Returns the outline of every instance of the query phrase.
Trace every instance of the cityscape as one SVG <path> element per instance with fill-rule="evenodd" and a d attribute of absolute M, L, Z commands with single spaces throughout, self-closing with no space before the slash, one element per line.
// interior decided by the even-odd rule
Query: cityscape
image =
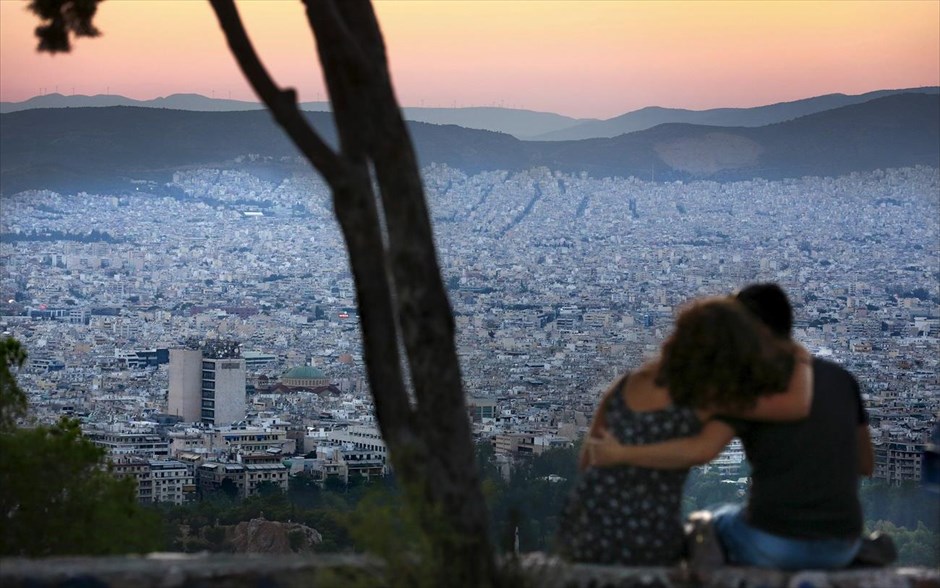
<path fill-rule="evenodd" d="M 11 0 L 0 4 L 0 582 L 14 586 L 314 585 L 319 586 L 940 586 L 940 28 L 940 2 L 513 1 L 487 2 Z"/>
<path fill-rule="evenodd" d="M 795 338 L 815 354 L 833 359 L 853 372 L 861 384 L 875 447 L 875 478 L 891 484 L 920 480 L 921 456 L 940 407 L 940 265 L 940 172 L 934 167 L 915 167 L 785 180 L 657 182 L 650 178 L 600 178 L 541 169 L 471 173 L 434 163 L 422 170 L 441 264 L 456 322 L 458 350 L 475 440 L 493 446 L 507 476 L 516 457 L 576 444 L 583 437 L 599 396 L 616 376 L 655 354 L 682 305 L 695 297 L 725 295 L 750 282 L 777 281 L 788 291 L 796 309 Z M 0 247 L 0 330 L 22 342 L 30 357 L 18 376 L 36 423 L 52 423 L 64 415 L 80 417 L 84 433 L 108 451 L 117 473 L 136 477 L 141 502 L 183 502 L 230 484 L 247 497 L 269 482 L 286 489 L 290 475 L 304 472 L 318 479 L 382 476 L 389 472 L 364 370 L 353 281 L 327 187 L 309 172 L 260 177 L 246 170 L 262 156 L 246 155 L 239 166 L 177 170 L 168 183 L 139 180 L 135 192 L 112 194 L 29 191 L 4 198 Z M 737 480 L 745 459 L 737 441 L 709 467 Z"/>

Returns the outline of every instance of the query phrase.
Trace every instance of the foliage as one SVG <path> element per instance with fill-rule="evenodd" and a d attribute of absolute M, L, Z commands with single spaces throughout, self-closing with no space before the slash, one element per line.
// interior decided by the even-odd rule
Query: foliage
<path fill-rule="evenodd" d="M 385 563 L 381 581 L 393 586 L 434 587 L 448 565 L 438 545 L 424 530 L 425 519 L 434 519 L 435 513 L 417 513 L 412 510 L 393 476 L 380 480 L 351 477 L 348 484 L 331 477 L 322 486 L 308 476 L 300 475 L 291 478 L 289 492 L 265 492 L 240 500 L 231 498 L 219 491 L 205 498 L 202 502 L 180 506 L 162 505 L 157 507 L 166 523 L 165 543 L 170 549 L 187 552 L 207 551 L 224 553 L 232 548 L 226 541 L 223 527 L 263 516 L 266 520 L 301 523 L 317 530 L 324 540 L 316 549 L 323 552 L 364 552 L 378 557 Z M 341 583 L 338 578 L 333 584 L 349 586 L 375 585 L 376 578 L 367 575 Z M 433 536 L 439 538 L 449 532 L 445 523 L 438 517 L 440 527 Z M 292 545 L 302 543 L 303 535 L 288 535 Z M 317 579 L 328 585 L 335 579 Z M 452 537 L 452 541 L 459 542 L 460 537 Z"/>
<path fill-rule="evenodd" d="M 866 521 L 871 524 L 881 520 L 888 521 L 899 527 L 916 529 L 922 521 L 932 533 L 940 533 L 940 503 L 935 495 L 931 494 L 915 482 L 907 482 L 896 486 L 875 480 L 864 480 L 861 486 L 859 495 Z"/>
<path fill-rule="evenodd" d="M 67 52 L 71 49 L 70 35 L 90 37 L 97 37 L 100 33 L 92 23 L 98 4 L 101 0 L 32 0 L 29 5 L 29 9 L 37 15 L 44 23 L 36 28 L 35 32 L 40 41 L 37 50 L 53 53 L 60 52 Z"/>
<path fill-rule="evenodd" d="M 25 415 L 27 406 L 27 400 L 24 393 L 17 384 L 13 370 L 21 367 L 26 358 L 27 354 L 18 341 L 10 337 L 6 337 L 0 343 L 0 432 L 4 432 L 14 427 L 17 419 Z"/>
<path fill-rule="evenodd" d="M 134 479 L 116 479 L 107 471 L 103 450 L 82 436 L 78 421 L 65 419 L 50 427 L 18 428 L 15 422 L 26 413 L 26 396 L 17 384 L 13 369 L 23 364 L 26 354 L 19 343 L 10 337 L 0 341 L 0 515 L 4 520 L 0 534 L 0 554 L 34 556 L 76 554 L 109 554 L 150 551 L 160 547 L 159 523 L 155 516 L 138 506 Z"/>
<path fill-rule="evenodd" d="M 169 550 L 189 552 L 226 550 L 224 546 L 212 544 L 213 527 L 232 525 L 263 516 L 266 520 L 301 523 L 319 531 L 324 539 L 317 549 L 325 552 L 348 551 L 357 549 L 341 519 L 344 514 L 352 510 L 370 486 L 364 482 L 353 479 L 348 487 L 341 484 L 330 489 L 322 488 L 308 476 L 301 475 L 291 478 L 288 492 L 268 492 L 240 500 L 221 491 L 205 497 L 199 502 L 180 506 L 160 505 L 156 506 L 164 522 L 164 543 Z"/>
<path fill-rule="evenodd" d="M 906 482 L 899 485 L 891 485 L 877 480 L 866 480 L 861 484 L 860 497 L 866 521 L 866 531 L 870 532 L 878 530 L 891 535 L 898 549 L 898 565 L 927 566 L 936 568 L 940 563 L 940 503 L 935 495 L 930 493 L 915 482 Z"/>
<path fill-rule="evenodd" d="M 101 555 L 152 551 L 160 547 L 159 521 L 152 512 L 144 510 L 137 502 L 135 480 L 114 478 L 105 468 L 104 451 L 82 436 L 78 421 L 63 419 L 54 426 L 11 430 L 0 433 L 0 511 L 5 518 L 0 535 L 0 553 L 7 555 L 41 556 L 75 554 Z"/>
<path fill-rule="evenodd" d="M 704 509 L 713 509 L 722 504 L 733 503 L 740 503 L 744 501 L 743 489 L 736 484 L 728 483 L 723 483 L 723 478 L 715 472 L 705 472 L 700 468 L 692 468 L 689 473 L 683 494 L 683 514 L 687 515 L 691 512 Z"/>
<path fill-rule="evenodd" d="M 921 520 L 917 523 L 916 528 L 912 530 L 906 527 L 900 527 L 889 521 L 879 520 L 869 527 L 867 531 L 880 531 L 891 536 L 898 550 L 898 558 L 897 565 L 904 566 L 923 566 L 933 568 L 940 567 L 940 533 L 930 531 Z"/>
<path fill-rule="evenodd" d="M 577 447 L 553 449 L 542 454 L 519 458 L 512 467 L 509 479 L 504 479 L 496 466 L 495 455 L 489 444 L 477 445 L 477 458 L 483 479 L 483 485 L 490 513 L 490 526 L 493 542 L 504 553 L 514 553 L 517 533 L 520 552 L 552 549 L 559 522 L 559 516 L 577 480 Z"/>
<path fill-rule="evenodd" d="M 386 563 L 386 578 L 394 585 L 432 588 L 438 585 L 437 579 L 446 568 L 446 563 L 442 558 L 438 547 L 428 534 L 422 531 L 419 515 L 411 506 L 413 502 L 405 501 L 395 492 L 384 491 L 377 488 L 367 493 L 355 508 L 340 519 L 359 549 L 379 557 Z M 450 532 L 442 523 L 437 535 Z"/>

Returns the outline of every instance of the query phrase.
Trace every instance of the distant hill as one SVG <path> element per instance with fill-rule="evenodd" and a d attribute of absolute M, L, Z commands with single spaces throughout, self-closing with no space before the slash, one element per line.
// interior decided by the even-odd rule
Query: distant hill
<path fill-rule="evenodd" d="M 44 188 L 62 191 L 127 189 L 130 179 L 166 181 L 175 169 L 199 166 L 233 166 L 236 158 L 252 154 L 293 161 L 300 156 L 267 111 L 204 112 L 119 106 L 94 108 L 35 109 L 0 115 L 0 193 L 8 194 L 27 189 Z M 509 135 L 453 126 L 410 123 L 423 162 L 438 161 L 473 172 L 493 168 L 497 161 L 515 170 L 526 165 L 519 141 Z M 329 144 L 336 145 L 335 132 L 331 115 L 324 112 L 307 112 L 307 118 Z M 291 162 L 276 162 L 268 166 L 291 167 Z"/>
<path fill-rule="evenodd" d="M 650 107 L 631 112 L 606 120 L 587 120 L 564 129 L 530 137 L 534 140 L 556 141 L 614 137 L 619 135 L 648 129 L 661 124 L 674 123 L 685 123 L 698 125 L 756 127 L 782 122 L 836 108 L 867 102 L 877 98 L 906 93 L 939 94 L 940 87 L 923 87 L 908 89 L 875 91 L 859 95 L 831 94 L 788 102 L 750 108 L 723 108 L 697 111 L 693 110 Z"/>
<path fill-rule="evenodd" d="M 557 114 L 518 109 L 495 107 L 434 108 L 412 107 L 404 107 L 403 112 L 406 120 L 426 123 L 456 125 L 468 128 L 507 133 L 517 138 L 526 139 L 552 132 L 556 132 L 594 119 L 577 119 Z"/>
<path fill-rule="evenodd" d="M 0 114 L 46 108 L 81 108 L 127 106 L 208 112 L 263 110 L 263 106 L 258 102 L 211 98 L 197 94 L 175 94 L 150 100 L 138 100 L 117 95 L 63 95 L 56 92 L 31 98 L 21 102 L 0 102 Z M 317 111 L 329 111 L 329 104 L 325 102 L 308 102 L 301 105 L 304 110 Z"/>
<path fill-rule="evenodd" d="M 406 120 L 439 124 L 453 124 L 469 128 L 508 133 L 520 138 L 544 134 L 573 126 L 591 119 L 577 119 L 552 113 L 538 112 L 528 110 L 493 107 L 434 108 L 416 107 L 407 107 L 403 109 Z M 149 100 L 137 100 L 115 95 L 74 95 L 70 96 L 54 93 L 36 97 L 20 102 L 0 102 L 0 114 L 46 108 L 78 108 L 128 106 L 207 112 L 264 110 L 263 105 L 257 102 L 210 98 L 196 94 L 176 94 Z M 331 110 L 328 102 L 304 102 L 299 105 L 303 111 L 323 112 Z"/>
<path fill-rule="evenodd" d="M 408 123 L 422 164 L 439 162 L 474 173 L 484 170 L 517 170 L 540 166 L 567 172 L 585 171 L 596 176 L 632 176 L 660 180 L 714 179 L 721 181 L 757 177 L 774 179 L 807 175 L 826 176 L 871 169 L 917 165 L 940 166 L 940 94 L 899 94 L 762 127 L 721 127 L 671 123 L 612 138 L 554 142 L 522 141 L 503 133 L 416 122 Z M 131 107 L 34 109 L 0 115 L 0 194 L 42 187 L 63 192 L 126 190 L 131 179 L 167 180 L 175 169 L 196 166 L 237 166 L 235 158 L 255 153 L 275 159 L 266 166 L 290 167 L 299 155 L 266 111 L 200 112 Z M 330 144 L 336 141 L 330 114 L 321 112 L 308 112 L 307 117 Z"/>
<path fill-rule="evenodd" d="M 729 126 L 758 127 L 794 119 L 803 116 L 901 93 L 939 94 L 939 87 L 923 87 L 909 89 L 881 90 L 858 95 L 833 94 L 751 108 L 722 108 L 698 111 L 657 107 L 648 107 L 605 120 L 573 118 L 553 113 L 497 107 L 428 108 L 422 107 L 403 107 L 404 116 L 408 121 L 456 125 L 468 128 L 507 133 L 522 140 L 559 141 L 611 137 L 648 129 L 661 124 L 680 123 L 714 126 Z M 0 102 L 0 114 L 40 108 L 131 106 L 209 112 L 263 110 L 259 102 L 211 98 L 196 94 L 176 94 L 151 100 L 136 100 L 114 95 L 85 96 L 81 95 L 65 96 L 57 93 L 32 98 L 22 102 Z M 304 102 L 300 104 L 302 110 L 314 112 L 330 111 L 329 102 Z"/>
<path fill-rule="evenodd" d="M 774 179 L 812 175 L 833 176 L 857 171 L 918 165 L 940 167 L 940 94 L 900 94 L 818 113 L 785 122 L 759 127 L 722 127 L 672 123 L 612 138 L 557 142 L 532 142 L 540 156 L 539 163 L 553 169 L 572 172 L 585 171 L 593 175 L 634 175 L 643 179 L 676 180 L 707 178 L 722 181 L 758 177 Z"/>

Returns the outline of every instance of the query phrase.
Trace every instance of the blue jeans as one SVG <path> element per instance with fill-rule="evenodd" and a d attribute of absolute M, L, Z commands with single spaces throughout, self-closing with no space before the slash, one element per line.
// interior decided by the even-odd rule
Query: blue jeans
<path fill-rule="evenodd" d="M 714 524 L 728 560 L 732 564 L 788 570 L 809 569 L 834 569 L 846 567 L 853 560 L 860 546 L 860 539 L 849 540 L 839 539 L 797 539 L 772 534 L 755 528 L 745 521 L 740 505 L 729 504 L 721 507 L 714 512 Z"/>

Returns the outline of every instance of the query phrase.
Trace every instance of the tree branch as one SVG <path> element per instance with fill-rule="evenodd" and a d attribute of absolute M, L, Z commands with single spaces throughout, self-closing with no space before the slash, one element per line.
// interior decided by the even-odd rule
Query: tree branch
<path fill-rule="evenodd" d="M 227 40 L 230 49 L 241 69 L 256 93 L 272 113 L 275 119 L 302 153 L 323 176 L 331 186 L 340 180 L 345 164 L 311 127 L 298 108 L 296 93 L 293 89 L 279 89 L 260 60 L 245 30 L 233 0 L 209 0 Z"/>
<path fill-rule="evenodd" d="M 322 36 L 326 42 L 342 48 L 343 54 L 348 66 L 364 71 L 372 69 L 372 65 L 347 24 L 345 20 L 344 7 L 351 5 L 369 4 L 368 0 L 343 0 L 339 3 L 332 0 L 303 0 L 310 27 L 317 37 Z"/>
<path fill-rule="evenodd" d="M 368 63 L 358 38 L 348 26 L 333 0 L 303 0 L 306 7 L 307 18 L 314 35 L 332 105 L 332 110 L 343 154 L 352 161 L 366 161 L 368 157 L 368 143 L 374 135 L 368 104 L 375 97 L 370 94 L 373 65 Z M 359 5 L 361 0 L 349 0 L 350 4 Z"/>

